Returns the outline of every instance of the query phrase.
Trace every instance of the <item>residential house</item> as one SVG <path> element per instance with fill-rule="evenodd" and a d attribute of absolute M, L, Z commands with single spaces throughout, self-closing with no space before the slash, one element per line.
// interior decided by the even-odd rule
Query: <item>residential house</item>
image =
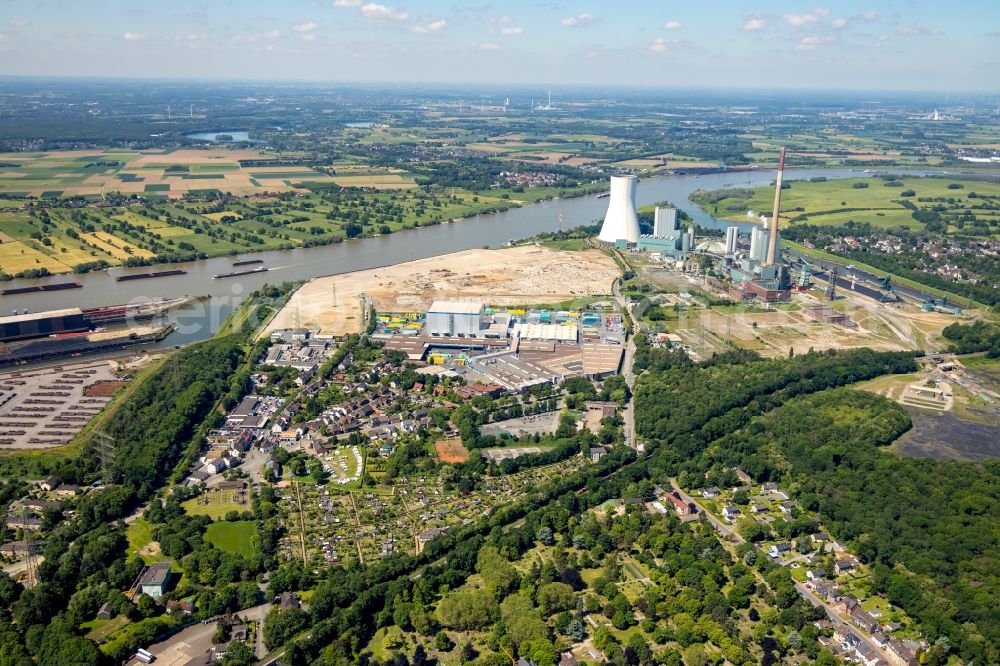
<path fill-rule="evenodd" d="M 858 605 L 850 613 L 851 620 L 869 634 L 873 633 L 879 629 L 880 625 L 877 619 L 873 617 L 870 613 Z"/>
<path fill-rule="evenodd" d="M 185 484 L 191 486 L 203 483 L 210 477 L 210 474 L 201 470 L 193 472 L 186 477 Z"/>
<path fill-rule="evenodd" d="M 768 550 L 768 555 L 773 558 L 777 558 L 792 551 L 791 544 L 787 542 L 782 542 L 780 543 L 772 544 Z"/>
<path fill-rule="evenodd" d="M 6 521 L 6 526 L 11 529 L 37 530 L 41 529 L 42 523 L 43 522 L 41 518 L 30 516 L 8 515 Z"/>
<path fill-rule="evenodd" d="M 60 481 L 54 476 L 49 476 L 40 482 L 39 485 L 40 489 L 44 491 L 50 491 L 54 490 L 60 485 Z"/>
<path fill-rule="evenodd" d="M 889 641 L 889 637 L 881 631 L 877 631 L 872 633 L 871 638 L 879 647 L 884 648 L 888 647 Z"/>
<path fill-rule="evenodd" d="M 918 663 L 915 653 L 901 641 L 895 638 L 890 638 L 887 649 L 887 652 L 891 660 L 899 666 L 910 666 Z"/>
<path fill-rule="evenodd" d="M 170 591 L 173 586 L 173 576 L 169 562 L 158 562 L 149 566 L 143 574 L 140 580 L 140 588 L 141 592 L 155 599 L 160 597 Z"/>
<path fill-rule="evenodd" d="M 881 660 L 877 653 L 873 650 L 869 649 L 860 648 L 856 650 L 856 654 L 859 661 L 863 666 L 877 666 Z"/>
<path fill-rule="evenodd" d="M 607 448 L 598 446 L 596 447 L 591 447 L 589 452 L 591 461 L 595 463 L 601 461 L 599 460 L 607 454 Z"/>
<path fill-rule="evenodd" d="M 426 544 L 444 534 L 443 530 L 435 527 L 431 527 L 423 531 L 416 536 L 416 554 L 420 554 L 425 548 Z"/>
<path fill-rule="evenodd" d="M 849 556 L 840 558 L 837 560 L 834 566 L 835 573 L 839 574 L 851 572 L 857 567 L 858 561 L 854 558 Z"/>
<path fill-rule="evenodd" d="M 713 486 L 702 489 L 701 493 L 704 498 L 710 498 L 718 496 L 721 492 L 719 488 L 714 486 Z"/>
<path fill-rule="evenodd" d="M 286 611 L 295 608 L 299 608 L 301 605 L 299 600 L 294 593 L 286 591 L 281 594 L 279 598 L 279 603 L 282 611 Z"/>
<path fill-rule="evenodd" d="M 795 501 L 787 501 L 781 502 L 779 506 L 782 513 L 786 514 L 790 514 L 792 510 L 797 508 Z"/>
<path fill-rule="evenodd" d="M 185 615 L 190 615 L 194 612 L 195 606 L 190 600 L 168 600 L 166 604 L 166 611 L 171 614 L 178 613 Z"/>
<path fill-rule="evenodd" d="M 767 506 L 759 503 L 754 502 L 750 504 L 749 508 L 752 514 L 758 514 L 767 512 Z"/>
<path fill-rule="evenodd" d="M 723 516 L 727 521 L 732 522 L 738 517 L 740 516 L 741 512 L 738 506 L 730 505 L 723 508 L 722 513 Z"/>
<path fill-rule="evenodd" d="M 679 516 L 684 517 L 694 515 L 696 514 L 696 509 L 693 503 L 685 502 L 680 496 L 679 491 L 674 491 L 663 496 L 664 498 L 670 502 Z"/>
<path fill-rule="evenodd" d="M 218 474 L 224 471 L 228 468 L 228 464 L 225 458 L 215 458 L 206 461 L 204 470 L 210 474 Z"/>
<path fill-rule="evenodd" d="M 560 656 L 560 661 L 558 662 L 558 666 L 577 666 L 578 663 L 574 656 L 571 652 L 563 652 Z"/>
<path fill-rule="evenodd" d="M 825 572 L 821 570 L 807 570 L 806 575 L 807 579 L 811 581 L 816 581 L 821 580 L 825 577 Z"/>
<path fill-rule="evenodd" d="M 230 641 L 238 641 L 247 642 L 249 635 L 249 628 L 247 624 L 239 623 L 241 624 L 234 624 L 230 629 Z"/>
<path fill-rule="evenodd" d="M 818 532 L 811 535 L 811 539 L 812 543 L 816 545 L 825 544 L 829 543 L 830 539 L 829 535 L 821 532 Z"/>
<path fill-rule="evenodd" d="M 763 493 L 771 493 L 778 492 L 778 485 L 773 482 L 762 483 L 761 489 Z"/>

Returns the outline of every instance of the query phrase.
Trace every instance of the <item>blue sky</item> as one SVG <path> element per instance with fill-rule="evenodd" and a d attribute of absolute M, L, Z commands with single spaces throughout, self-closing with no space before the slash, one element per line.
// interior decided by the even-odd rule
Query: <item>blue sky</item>
<path fill-rule="evenodd" d="M 0 74 L 221 79 L 518 83 L 550 85 L 580 84 L 765 88 L 809 88 L 997 91 L 1000 84 L 1000 0 L 839 0 L 825 4 L 779 0 L 688 0 L 572 2 L 392 0 L 1 0 L 0 5 Z"/>

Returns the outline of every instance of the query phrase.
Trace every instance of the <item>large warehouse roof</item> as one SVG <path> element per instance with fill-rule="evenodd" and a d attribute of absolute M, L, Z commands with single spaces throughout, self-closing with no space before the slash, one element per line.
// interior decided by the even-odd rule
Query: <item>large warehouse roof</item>
<path fill-rule="evenodd" d="M 515 326 L 515 334 L 521 338 L 533 340 L 554 340 L 568 342 L 576 342 L 578 330 L 576 325 L 542 324 L 534 324 L 520 323 Z"/>
<path fill-rule="evenodd" d="M 0 317 L 0 325 L 47 319 L 77 315 L 82 315 L 81 308 L 67 308 L 69 309 L 53 310 Z"/>
<path fill-rule="evenodd" d="M 475 301 L 437 300 L 433 302 L 430 308 L 427 310 L 428 314 L 433 313 L 462 314 L 478 314 L 484 309 L 484 304 L 481 300 Z"/>

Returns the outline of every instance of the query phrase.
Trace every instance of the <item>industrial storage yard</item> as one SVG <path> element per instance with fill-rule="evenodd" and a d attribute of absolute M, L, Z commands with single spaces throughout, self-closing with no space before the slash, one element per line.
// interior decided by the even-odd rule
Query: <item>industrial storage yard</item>
<path fill-rule="evenodd" d="M 114 371 L 118 364 L 112 361 L 94 361 L 90 362 L 0 374 L 0 449 L 42 449 L 66 444 L 95 416 L 100 412 L 123 383 Z"/>
<path fill-rule="evenodd" d="M 340 335 L 360 331 L 364 325 L 360 297 L 364 293 L 378 312 L 406 312 L 426 309 L 436 299 L 477 298 L 496 305 L 553 304 L 588 296 L 609 294 L 620 271 L 612 259 L 597 250 L 577 252 L 559 251 L 536 246 L 523 246 L 498 250 L 475 249 L 381 268 L 313 279 L 299 289 L 269 325 L 265 333 L 293 327 L 318 330 L 321 335 Z"/>

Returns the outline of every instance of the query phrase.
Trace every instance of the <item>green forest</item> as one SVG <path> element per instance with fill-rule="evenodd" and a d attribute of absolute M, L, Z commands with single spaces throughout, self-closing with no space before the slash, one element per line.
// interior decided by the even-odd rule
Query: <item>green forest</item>
<path fill-rule="evenodd" d="M 996 461 L 969 463 L 898 457 L 879 449 L 892 442 L 911 426 L 904 408 L 878 395 L 839 388 L 797 399 L 757 419 L 743 429 L 715 441 L 686 466 L 693 481 L 705 471 L 739 464 L 759 480 L 775 479 L 794 489 L 794 497 L 806 510 L 818 512 L 835 537 L 851 544 L 851 551 L 873 566 L 876 588 L 918 620 L 932 639 L 947 635 L 954 650 L 970 663 L 995 663 L 1000 657 L 1000 618 L 996 600 L 1000 594 L 1000 580 L 997 576 L 998 530 L 1000 523 L 1000 465 Z"/>

